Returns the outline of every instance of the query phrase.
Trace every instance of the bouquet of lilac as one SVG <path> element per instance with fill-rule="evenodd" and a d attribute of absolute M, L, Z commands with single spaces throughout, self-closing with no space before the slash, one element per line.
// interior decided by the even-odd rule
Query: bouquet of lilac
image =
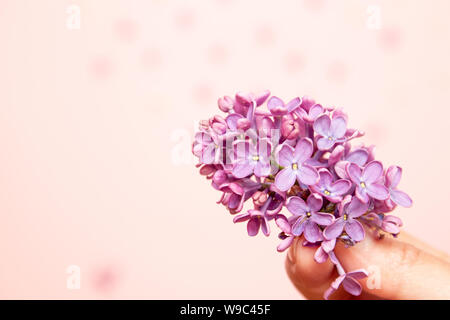
<path fill-rule="evenodd" d="M 192 149 L 193 154 L 199 158 L 200 173 L 213 181 L 211 186 L 223 193 L 218 203 L 224 205 L 234 217 L 234 223 L 246 222 L 249 236 L 256 236 L 260 230 L 267 237 L 270 232 L 269 222 L 274 221 L 280 231 L 279 236 L 281 242 L 276 249 L 281 252 L 290 247 L 295 237 L 304 236 L 304 245 L 317 247 L 314 258 L 319 264 L 329 259 L 335 265 L 339 275 L 324 295 L 325 300 L 341 285 L 352 295 L 359 295 L 363 289 L 357 280 L 369 276 L 366 270 L 345 271 L 334 251 L 337 240 L 351 247 L 365 238 L 364 225 L 379 237 L 390 234 L 396 237 L 403 223 L 399 218 L 388 214 L 398 205 L 410 208 L 412 201 L 407 194 L 397 189 L 403 170 L 396 165 L 384 170 L 382 163 L 374 159 L 373 147 L 360 146 L 352 147 L 350 141 L 365 133 L 347 127 L 347 115 L 340 109 L 326 108 L 307 97 L 293 99 L 286 103 L 266 91 L 259 94 L 236 94 L 234 99 L 226 95 L 218 100 L 219 109 L 227 116 L 216 115 L 208 120 L 201 121 Z M 244 203 L 251 198 L 254 207 L 243 213 Z M 267 101 L 267 109 L 261 107 Z"/>

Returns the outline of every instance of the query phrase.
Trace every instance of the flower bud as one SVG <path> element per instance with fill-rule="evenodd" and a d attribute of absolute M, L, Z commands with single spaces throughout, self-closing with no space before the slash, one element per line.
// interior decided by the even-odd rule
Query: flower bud
<path fill-rule="evenodd" d="M 311 107 L 316 104 L 314 99 L 311 98 L 307 96 L 303 96 L 302 99 L 301 108 L 302 108 L 308 112 Z"/>
<path fill-rule="evenodd" d="M 249 106 L 252 102 L 252 98 L 250 94 L 241 92 L 238 92 L 236 95 L 236 101 L 240 104 L 244 106 Z"/>
<path fill-rule="evenodd" d="M 207 130 L 209 127 L 209 121 L 207 120 L 201 120 L 199 123 L 199 130 Z"/>
<path fill-rule="evenodd" d="M 223 134 L 226 132 L 227 128 L 226 122 L 221 116 L 217 115 L 214 116 L 214 117 L 209 120 L 209 124 L 213 130 L 216 134 Z"/>
<path fill-rule="evenodd" d="M 237 121 L 237 128 L 240 130 L 245 131 L 249 129 L 251 125 L 250 121 L 246 118 L 242 118 Z"/>
<path fill-rule="evenodd" d="M 397 234 L 400 232 L 400 228 L 403 224 L 400 218 L 390 215 L 385 215 L 381 224 L 381 229 L 386 232 L 393 234 Z"/>
<path fill-rule="evenodd" d="M 264 116 L 262 117 L 256 117 L 256 126 L 258 130 L 258 131 L 263 132 L 266 136 L 270 137 L 273 129 L 275 128 L 274 124 L 270 117 Z"/>
<path fill-rule="evenodd" d="M 301 134 L 299 122 L 295 120 L 287 118 L 283 120 L 281 127 L 281 133 L 284 138 L 289 139 L 295 139 Z"/>
<path fill-rule="evenodd" d="M 214 174 L 212 179 L 213 183 L 219 186 L 225 182 L 227 181 L 228 177 L 224 170 L 217 170 Z"/>
<path fill-rule="evenodd" d="M 258 191 L 253 194 L 252 198 L 255 205 L 256 206 L 261 206 L 267 201 L 268 197 L 267 193 L 266 192 Z"/>
<path fill-rule="evenodd" d="M 215 166 L 213 165 L 205 165 L 200 168 L 200 174 L 205 176 L 209 176 L 215 172 L 216 170 Z"/>
<path fill-rule="evenodd" d="M 224 97 L 219 98 L 218 102 L 218 106 L 221 111 L 225 112 L 229 112 L 233 107 L 234 103 L 232 98 L 228 96 L 224 96 Z"/>

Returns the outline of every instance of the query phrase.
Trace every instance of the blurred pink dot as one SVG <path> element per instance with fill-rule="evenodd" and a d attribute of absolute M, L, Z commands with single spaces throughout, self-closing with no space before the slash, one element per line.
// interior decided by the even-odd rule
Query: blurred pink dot
<path fill-rule="evenodd" d="M 124 19 L 116 22 L 114 26 L 114 29 L 119 39 L 125 42 L 130 42 L 134 41 L 137 37 L 138 30 L 138 26 L 137 23 L 129 19 Z"/>
<path fill-rule="evenodd" d="M 208 59 L 211 63 L 215 64 L 220 65 L 225 63 L 228 57 L 228 53 L 227 48 L 221 45 L 218 44 L 210 46 L 207 50 L 207 53 Z"/>
<path fill-rule="evenodd" d="M 373 123 L 371 122 L 366 125 L 364 130 L 368 139 L 370 139 L 371 143 L 375 144 L 379 144 L 381 142 L 386 139 L 387 133 L 386 135 L 387 130 L 388 129 L 379 123 Z"/>
<path fill-rule="evenodd" d="M 193 97 L 195 102 L 201 104 L 206 104 L 213 101 L 213 94 L 211 87 L 207 85 L 203 84 L 196 86 L 193 90 Z"/>
<path fill-rule="evenodd" d="M 296 73 L 303 69 L 305 64 L 303 55 L 298 52 L 294 51 L 292 51 L 287 53 L 284 59 L 284 64 L 286 69 L 288 73 Z"/>
<path fill-rule="evenodd" d="M 378 42 L 381 48 L 388 50 L 394 50 L 398 48 L 401 44 L 402 40 L 402 33 L 400 29 L 396 27 L 385 27 L 387 28 L 382 28 L 378 34 Z"/>
<path fill-rule="evenodd" d="M 266 46 L 273 45 L 275 42 L 276 38 L 275 33 L 272 27 L 267 25 L 263 25 L 256 29 L 255 34 L 255 40 L 258 45 L 262 46 Z"/>
<path fill-rule="evenodd" d="M 346 81 L 348 74 L 348 70 L 346 64 L 341 61 L 335 61 L 331 63 L 330 63 L 328 67 L 326 72 L 327 74 L 327 79 L 335 83 L 342 83 Z"/>
<path fill-rule="evenodd" d="M 319 11 L 324 5 L 325 0 L 303 0 L 304 6 L 308 9 L 316 11 Z"/>
<path fill-rule="evenodd" d="M 111 75 L 112 71 L 112 64 L 110 60 L 106 57 L 97 57 L 93 59 L 92 60 L 89 65 L 89 70 L 92 75 L 97 78 L 102 79 L 108 78 Z"/>
<path fill-rule="evenodd" d="M 105 266 L 107 267 L 102 267 L 94 271 L 92 282 L 94 289 L 100 292 L 105 293 L 111 293 L 117 286 L 119 280 L 118 271 L 115 267 L 111 266 Z"/>
<path fill-rule="evenodd" d="M 145 68 L 154 70 L 162 65 L 162 56 L 161 52 L 157 49 L 155 48 L 151 48 L 153 49 L 147 49 L 143 52 L 142 57 L 142 64 Z"/>
<path fill-rule="evenodd" d="M 178 28 L 183 29 L 191 28 L 194 26 L 195 22 L 195 16 L 194 12 L 190 9 L 184 8 L 186 9 L 181 9 L 180 11 L 175 14 L 175 23 Z"/>

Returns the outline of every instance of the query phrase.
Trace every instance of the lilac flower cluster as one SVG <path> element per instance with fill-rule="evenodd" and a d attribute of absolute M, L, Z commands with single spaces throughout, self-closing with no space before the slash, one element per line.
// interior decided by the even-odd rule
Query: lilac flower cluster
<path fill-rule="evenodd" d="M 201 122 L 192 147 L 193 154 L 199 158 L 200 173 L 212 181 L 212 186 L 223 193 L 218 203 L 225 206 L 234 217 L 234 223 L 246 222 L 249 236 L 256 236 L 260 230 L 267 237 L 270 233 L 270 222 L 274 221 L 279 230 L 280 243 L 276 249 L 281 252 L 290 247 L 296 237 L 304 236 L 304 245 L 317 247 L 314 259 L 320 264 L 330 259 L 335 265 L 339 276 L 324 294 L 326 300 L 340 285 L 352 295 L 360 295 L 362 288 L 357 280 L 368 276 L 366 270 L 345 271 L 333 251 L 338 240 L 351 247 L 365 238 L 365 226 L 379 237 L 389 234 L 397 236 L 403 223 L 399 218 L 388 214 L 398 205 L 410 208 L 412 201 L 407 194 L 397 189 L 402 173 L 401 167 L 392 166 L 385 170 L 382 163 L 374 159 L 373 147 L 351 146 L 350 141 L 364 133 L 347 127 L 347 114 L 340 109 L 326 108 L 307 97 L 293 99 L 286 103 L 278 97 L 270 96 L 269 90 L 258 94 L 248 93 L 237 93 L 234 98 L 226 96 L 218 100 L 219 108 L 226 116 L 217 115 Z M 244 212 L 244 203 L 251 199 L 254 207 Z M 267 101 L 267 108 L 260 107 Z"/>

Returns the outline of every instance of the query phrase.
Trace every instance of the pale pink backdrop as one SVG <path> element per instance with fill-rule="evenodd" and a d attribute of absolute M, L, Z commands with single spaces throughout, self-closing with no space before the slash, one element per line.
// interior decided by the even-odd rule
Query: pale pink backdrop
<path fill-rule="evenodd" d="M 323 104 L 343 107 L 350 115 L 350 125 L 367 131 L 364 141 L 378 145 L 377 155 L 386 165 L 397 164 L 405 169 L 401 187 L 416 200 L 413 209 L 397 209 L 408 231 L 438 248 L 449 251 L 449 143 L 450 29 L 448 19 L 450 2 L 446 0 L 352 0 L 264 1 L 212 0 L 206 1 L 13 0 L 0 3 L 0 298 L 241 298 L 296 299 L 301 297 L 290 284 L 284 272 L 284 255 L 276 252 L 277 236 L 248 238 L 244 225 L 234 225 L 228 213 L 215 202 L 220 196 L 196 170 L 190 157 L 186 158 L 195 121 L 216 113 L 216 97 L 241 90 L 252 91 L 267 88 L 280 97 L 288 99 L 298 95 L 311 95 Z M 68 290 L 66 268 L 72 264 L 81 267 L 81 289 Z M 73 3 L 81 8 L 81 29 L 67 28 L 67 9 Z M 369 6 L 381 9 L 381 28 L 377 29 L 371 22 Z"/>

